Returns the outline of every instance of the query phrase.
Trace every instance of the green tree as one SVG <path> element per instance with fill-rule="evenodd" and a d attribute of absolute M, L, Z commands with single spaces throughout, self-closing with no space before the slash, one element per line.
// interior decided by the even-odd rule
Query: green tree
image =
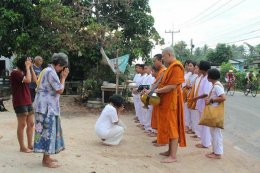
<path fill-rule="evenodd" d="M 208 52 L 207 56 L 207 60 L 213 63 L 220 64 L 222 64 L 224 62 L 229 62 L 227 61 L 233 57 L 231 49 L 231 47 L 226 45 L 227 44 L 218 44 L 216 47 L 216 49 Z"/>
<path fill-rule="evenodd" d="M 175 55 L 180 61 L 184 62 L 186 60 L 191 59 L 190 56 L 190 51 L 187 47 L 187 44 L 183 41 L 179 41 L 179 42 L 175 44 L 173 48 L 174 48 Z"/>
<path fill-rule="evenodd" d="M 237 46 L 233 44 L 232 46 L 231 44 L 231 49 L 233 57 L 232 58 L 234 59 L 245 58 L 246 54 L 245 56 L 245 49 L 243 45 Z"/>
<path fill-rule="evenodd" d="M 22 50 L 22 49 L 27 50 L 30 48 L 31 43 L 29 39 L 31 37 L 31 33 L 30 30 L 37 26 L 37 21 L 38 13 L 32 2 L 33 1 L 27 0 L 28 1 L 14 0 L 11 1 L 7 0 L 4 0 L 0 1 L 0 34 L 0 54 L 8 57 L 11 56 L 11 51 L 8 51 L 8 48 L 14 50 L 12 51 L 17 51 L 17 49 Z"/>

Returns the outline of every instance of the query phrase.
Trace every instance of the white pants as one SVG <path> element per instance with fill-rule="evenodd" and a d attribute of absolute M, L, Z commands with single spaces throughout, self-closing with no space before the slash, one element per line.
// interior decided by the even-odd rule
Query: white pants
<path fill-rule="evenodd" d="M 142 107 L 142 109 L 143 115 L 142 113 L 143 120 L 143 124 L 146 131 L 152 131 L 151 124 L 151 120 L 153 107 L 150 105 L 149 104 L 148 109 Z"/>
<path fill-rule="evenodd" d="M 214 128 L 210 127 L 210 131 L 212 138 L 212 142 L 213 152 L 216 154 L 223 154 L 223 139 L 222 135 L 221 130 L 220 128 Z"/>
<path fill-rule="evenodd" d="M 211 146 L 211 137 L 210 128 L 208 126 L 200 125 L 199 125 L 201 129 L 201 137 L 200 135 L 202 145 L 205 147 L 207 147 Z M 202 114 L 200 111 L 200 119 L 202 115 Z"/>
<path fill-rule="evenodd" d="M 141 122 L 141 118 L 140 120 L 142 112 L 141 111 L 141 103 L 142 105 L 140 98 L 140 94 L 133 94 L 134 105 L 135 109 L 136 115 L 139 121 Z"/>
<path fill-rule="evenodd" d="M 191 120 L 192 124 L 192 131 L 196 133 L 195 134 L 199 137 L 201 136 L 201 126 L 198 125 L 200 118 L 200 114 L 198 110 L 194 110 L 190 109 L 190 111 L 192 122 Z"/>
<path fill-rule="evenodd" d="M 204 147 L 208 147 L 207 148 L 211 146 L 211 137 L 210 130 L 208 126 L 201 125 L 201 135 L 200 139 L 201 137 L 201 142 Z"/>
<path fill-rule="evenodd" d="M 184 105 L 184 112 L 185 122 L 185 126 L 189 128 L 190 130 L 191 128 L 191 115 L 189 110 L 187 106 L 187 102 L 185 102 Z"/>
<path fill-rule="evenodd" d="M 125 128 L 126 128 L 122 121 L 118 121 L 120 122 L 118 124 L 113 126 L 109 131 L 107 135 L 108 136 L 106 136 L 102 138 L 106 140 L 103 141 L 104 144 L 113 145 L 118 145 L 120 142 L 122 138 Z"/>

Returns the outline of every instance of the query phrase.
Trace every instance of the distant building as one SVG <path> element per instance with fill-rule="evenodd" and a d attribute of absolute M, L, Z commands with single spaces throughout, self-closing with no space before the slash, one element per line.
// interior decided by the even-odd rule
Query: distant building
<path fill-rule="evenodd" d="M 13 66 L 13 61 L 15 57 L 13 55 L 11 58 L 3 57 L 5 56 L 0 56 L 0 76 L 4 75 L 3 73 L 7 71 L 8 71 L 10 75 L 11 70 L 12 72 Z"/>
<path fill-rule="evenodd" d="M 239 71 L 244 71 L 244 61 L 247 59 L 230 59 L 229 62 L 231 64 Z"/>
<path fill-rule="evenodd" d="M 249 65 L 250 70 L 251 68 L 256 69 L 260 69 L 260 58 L 258 59 L 256 59 L 252 61 Z"/>

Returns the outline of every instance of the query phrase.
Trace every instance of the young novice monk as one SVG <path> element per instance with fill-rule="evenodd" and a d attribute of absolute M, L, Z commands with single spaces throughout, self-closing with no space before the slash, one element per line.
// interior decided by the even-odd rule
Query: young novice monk
<path fill-rule="evenodd" d="M 126 128 L 124 124 L 119 119 L 119 114 L 123 111 L 124 107 L 123 102 L 124 104 L 124 99 L 119 95 L 115 94 L 109 98 L 109 102 L 110 102 L 103 110 L 95 125 L 95 131 L 97 135 L 103 142 L 103 144 L 108 145 L 118 145 L 120 142 L 122 138 L 125 128 Z"/>
<path fill-rule="evenodd" d="M 223 85 L 218 81 L 220 78 L 220 72 L 216 69 L 210 69 L 208 72 L 208 81 L 212 83 L 213 86 L 208 98 L 205 101 L 206 104 L 210 104 L 213 106 L 219 106 L 220 103 L 225 101 L 226 99 Z M 212 138 L 213 153 L 206 154 L 206 157 L 211 158 L 220 159 L 223 153 L 223 139 L 220 128 L 216 128 L 210 127 L 210 131 Z"/>

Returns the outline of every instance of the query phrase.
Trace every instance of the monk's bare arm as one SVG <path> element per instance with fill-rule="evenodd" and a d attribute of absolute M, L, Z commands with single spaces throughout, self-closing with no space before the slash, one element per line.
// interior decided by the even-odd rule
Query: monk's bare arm
<path fill-rule="evenodd" d="M 167 93 L 175 89 L 177 85 L 168 85 L 166 86 L 162 87 L 164 88 L 157 89 L 156 88 L 155 93 Z"/>

